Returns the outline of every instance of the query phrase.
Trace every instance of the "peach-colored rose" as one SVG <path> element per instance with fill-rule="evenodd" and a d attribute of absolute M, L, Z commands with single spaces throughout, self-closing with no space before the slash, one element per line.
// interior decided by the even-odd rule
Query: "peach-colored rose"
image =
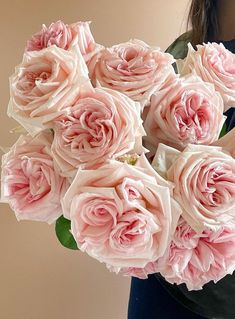
<path fill-rule="evenodd" d="M 41 30 L 37 33 L 33 35 L 31 39 L 27 42 L 26 51 L 35 51 L 41 50 L 50 46 L 54 45 L 65 50 L 70 50 L 74 45 L 78 45 L 81 52 L 84 58 L 86 63 L 88 63 L 94 55 L 98 53 L 102 46 L 96 44 L 90 29 L 90 22 L 77 22 L 69 25 L 62 22 L 62 21 L 58 21 L 52 24 L 48 27 L 45 25 L 43 25 Z"/>
<path fill-rule="evenodd" d="M 221 279 L 228 274 L 232 274 L 235 269 L 235 227 L 234 223 L 225 226 L 213 232 L 209 229 L 205 229 L 202 234 L 197 234 L 186 222 L 183 218 L 181 218 L 178 225 L 170 245 L 163 257 L 158 260 L 156 270 L 160 272 L 165 279 L 171 283 L 182 284 L 184 282 L 189 290 L 197 290 L 202 289 L 203 285 L 212 280 L 216 283 Z"/>
<path fill-rule="evenodd" d="M 208 83 L 203 82 L 198 76 L 192 75 L 184 78 L 177 78 L 165 88 L 155 93 L 151 99 L 151 103 L 144 126 L 147 133 L 146 140 L 146 147 L 154 154 L 159 143 L 164 143 L 181 150 L 189 144 L 203 144 L 208 145 L 218 139 L 221 130 L 225 119 L 223 115 L 223 101 L 219 93 L 215 91 L 214 86 Z"/>
<path fill-rule="evenodd" d="M 60 176 L 54 164 L 50 149 L 53 137 L 52 132 L 42 132 L 33 138 L 29 135 L 26 136 L 22 135 L 10 150 L 2 158 L 2 188 L 1 193 L 2 201 L 8 203 L 14 211 L 18 220 L 25 220 L 44 221 L 50 223 L 54 222 L 62 213 L 61 203 L 60 201 L 69 185 L 66 179 Z"/>
<path fill-rule="evenodd" d="M 20 123 L 28 131 L 32 133 L 36 132 L 46 127 L 50 127 L 49 122 L 59 116 L 67 106 L 72 104 L 76 99 L 81 87 L 84 83 L 89 81 L 87 68 L 79 50 L 76 52 L 80 55 L 79 59 L 75 51 L 71 52 L 60 49 L 55 46 L 52 46 L 40 51 L 25 52 L 22 63 L 16 69 L 15 73 L 10 79 L 10 88 L 11 96 L 8 109 L 8 114 Z"/>
<path fill-rule="evenodd" d="M 196 52 L 190 44 L 188 46 L 188 52 L 187 56 L 184 61 L 177 61 L 177 66 L 179 71 L 181 75 L 185 75 L 189 73 L 193 72 L 200 76 L 204 81 L 209 82 L 215 85 L 216 90 L 222 95 L 224 102 L 224 111 L 228 110 L 231 107 L 235 107 L 235 54 L 226 49 L 222 43 L 219 44 L 215 43 L 209 43 L 201 45 L 197 45 L 197 49 Z"/>
<path fill-rule="evenodd" d="M 145 133 L 140 116 L 140 105 L 124 95 L 116 91 L 105 88 L 96 88 L 82 94 L 73 106 L 68 109 L 66 114 L 62 115 L 55 123 L 54 130 L 54 140 L 52 146 L 52 150 L 54 158 L 57 162 L 63 174 L 74 176 L 78 167 L 87 168 L 94 168 L 99 166 L 109 159 L 116 158 L 131 151 L 141 154 L 144 150 L 142 143 L 142 137 Z"/>
<path fill-rule="evenodd" d="M 172 234 L 176 227 L 180 212 L 179 207 L 171 197 L 171 185 L 162 179 L 152 168 L 143 154 L 135 166 L 116 161 L 112 161 L 96 170 L 79 170 L 73 182 L 63 198 L 62 203 L 64 216 L 71 220 L 71 231 L 77 243 L 79 248 L 98 260 L 111 266 L 120 267 L 144 267 L 147 263 L 157 259 L 164 254 Z"/>
<path fill-rule="evenodd" d="M 220 147 L 200 145 L 189 145 L 181 152 L 162 144 L 160 144 L 152 164 L 155 169 L 175 185 L 173 192 L 175 198 L 181 206 L 183 210 L 182 215 L 192 228 L 199 233 L 207 227 L 213 230 L 219 229 L 235 217 L 235 159 L 231 155 L 224 152 Z"/>
<path fill-rule="evenodd" d="M 169 76 L 175 75 L 172 65 L 174 61 L 173 57 L 169 54 L 161 52 L 159 49 L 153 49 L 141 40 L 131 40 L 128 42 L 119 44 L 101 51 L 98 56 L 98 59 L 92 76 L 93 81 L 97 81 L 101 85 L 124 93 L 134 100 L 141 102 L 142 107 L 148 104 L 150 98 L 153 92 L 160 88 Z"/>

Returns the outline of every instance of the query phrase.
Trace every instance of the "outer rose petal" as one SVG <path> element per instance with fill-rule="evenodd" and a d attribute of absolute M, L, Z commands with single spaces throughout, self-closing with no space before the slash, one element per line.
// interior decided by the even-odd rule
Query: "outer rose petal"
<path fill-rule="evenodd" d="M 115 272 L 116 274 L 120 274 L 124 276 L 133 277 L 135 277 L 141 279 L 147 279 L 148 277 L 148 275 L 158 272 L 157 262 L 149 262 L 144 268 L 130 267 L 123 268 L 117 267 L 113 267 L 109 265 L 106 265 L 108 269 L 112 272 Z"/>
<path fill-rule="evenodd" d="M 225 150 L 229 152 L 232 156 L 234 159 L 235 157 L 235 128 L 234 128 L 226 134 L 221 138 L 212 144 L 215 146 L 218 146 L 223 148 L 223 150 Z"/>
<path fill-rule="evenodd" d="M 101 45 L 96 43 L 90 29 L 90 23 L 92 22 L 88 21 L 90 22 L 80 22 L 74 23 L 69 26 L 72 31 L 76 36 L 75 41 L 77 41 L 81 52 L 89 68 L 89 66 L 94 55 L 95 56 L 96 55 L 105 48 Z"/>

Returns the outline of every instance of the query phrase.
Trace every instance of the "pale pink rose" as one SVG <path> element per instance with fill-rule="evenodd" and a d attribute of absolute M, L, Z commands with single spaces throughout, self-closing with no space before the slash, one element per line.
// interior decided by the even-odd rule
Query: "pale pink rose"
<path fill-rule="evenodd" d="M 159 89 L 169 76 L 176 76 L 172 64 L 174 61 L 173 57 L 169 54 L 161 52 L 158 48 L 152 48 L 142 41 L 138 40 L 131 40 L 128 42 L 119 44 L 101 51 L 98 56 L 94 71 L 92 75 L 93 81 L 95 81 L 102 86 L 110 88 L 124 93 L 134 100 L 141 102 L 142 108 L 147 105 L 153 92 Z"/>
<path fill-rule="evenodd" d="M 43 25 L 41 30 L 37 33 L 33 35 L 31 39 L 27 42 L 26 51 L 35 51 L 41 50 L 50 46 L 54 45 L 65 50 L 70 50 L 74 45 L 78 45 L 81 52 L 86 62 L 88 63 L 94 55 L 98 53 L 103 46 L 96 44 L 90 29 L 90 22 L 78 22 L 68 25 L 61 21 L 56 21 L 58 22 L 53 23 L 48 27 L 45 25 Z"/>
<path fill-rule="evenodd" d="M 225 226 L 213 232 L 211 229 L 205 229 L 201 234 L 197 234 L 187 223 L 183 218 L 181 218 L 171 243 L 163 257 L 158 260 L 156 268 L 166 280 L 173 284 L 179 284 L 186 283 L 188 290 L 197 290 L 202 289 L 203 285 L 211 281 L 217 282 L 228 274 L 232 274 L 235 269 L 235 227 L 234 223 Z"/>
<path fill-rule="evenodd" d="M 69 52 L 56 47 L 55 45 L 39 51 L 25 52 L 22 63 L 16 69 L 15 73 L 10 79 L 10 90 L 11 96 L 8 108 L 8 115 L 16 120 L 28 131 L 32 133 L 36 132 L 44 128 L 50 127 L 49 122 L 59 116 L 67 106 L 69 106 L 76 100 L 82 85 L 89 81 L 87 68 L 79 50 L 80 60 L 74 52 Z"/>
<path fill-rule="evenodd" d="M 231 154 L 234 159 L 235 157 L 235 128 L 232 129 L 232 130 L 227 133 L 221 138 L 217 141 L 213 143 L 213 145 L 222 147 L 223 149 Z"/>
<path fill-rule="evenodd" d="M 2 201 L 8 203 L 15 213 L 18 220 L 25 220 L 44 221 L 50 223 L 54 222 L 62 213 L 61 199 L 69 185 L 66 179 L 60 176 L 54 164 L 50 149 L 53 137 L 52 132 L 42 132 L 33 138 L 29 135 L 26 136 L 22 135 L 10 150 L 2 158 L 2 166 L 1 193 Z"/>
<path fill-rule="evenodd" d="M 164 254 L 171 236 L 175 229 L 181 212 L 178 205 L 171 197 L 171 185 L 162 179 L 151 167 L 143 154 L 135 166 L 116 161 L 112 161 L 96 170 L 79 170 L 70 187 L 63 198 L 62 203 L 64 216 L 71 220 L 71 231 L 80 249 L 100 261 L 114 267 L 145 267 L 147 263 L 157 259 Z M 165 186 L 161 186 L 163 182 Z"/>
<path fill-rule="evenodd" d="M 144 125 L 147 135 L 145 138 L 146 142 L 146 147 L 154 154 L 159 143 L 164 143 L 181 150 L 189 144 L 203 144 L 208 145 L 217 140 L 225 120 L 223 113 L 223 101 L 219 93 L 215 91 L 214 86 L 208 83 L 203 82 L 198 76 L 192 75 L 184 78 L 176 78 L 165 88 L 155 93 L 152 97 L 150 107 Z"/>
<path fill-rule="evenodd" d="M 38 51 L 48 47 L 52 45 L 56 45 L 58 47 L 63 49 L 68 50 L 69 47 L 75 35 L 76 34 L 73 34 L 72 30 L 68 24 L 64 24 L 64 22 L 60 21 L 56 21 L 58 22 L 53 23 L 48 27 L 44 24 L 43 23 L 42 28 L 40 31 L 33 35 L 31 39 L 27 41 L 27 44 L 25 50 L 28 51 Z"/>
<path fill-rule="evenodd" d="M 235 217 L 235 159 L 229 154 L 223 151 L 221 147 L 198 145 L 190 145 L 180 152 L 164 145 L 161 143 L 152 164 L 157 171 L 168 180 L 174 183 L 175 186 L 173 190 L 174 197 L 181 206 L 183 210 L 182 215 L 184 218 L 195 231 L 200 232 L 207 227 L 213 230 L 219 229 Z"/>
<path fill-rule="evenodd" d="M 215 85 L 216 90 L 222 95 L 224 102 L 224 111 L 228 110 L 231 107 L 235 107 L 235 54 L 226 49 L 222 43 L 219 44 L 215 43 L 209 43 L 201 45 L 197 45 L 197 49 L 196 52 L 190 44 L 188 46 L 188 52 L 187 56 L 184 61 L 177 61 L 177 66 L 179 71 L 181 75 L 185 75 L 189 73 L 193 72 L 200 76 L 204 81 L 209 82 Z"/>
<path fill-rule="evenodd" d="M 144 150 L 142 143 L 142 137 L 145 133 L 140 115 L 140 105 L 119 92 L 105 88 L 97 88 L 83 93 L 72 107 L 54 123 L 54 138 L 52 146 L 53 155 L 63 174 L 74 176 L 78 167 L 89 168 L 96 168 L 109 159 L 116 158 L 131 151 L 141 154 Z"/>

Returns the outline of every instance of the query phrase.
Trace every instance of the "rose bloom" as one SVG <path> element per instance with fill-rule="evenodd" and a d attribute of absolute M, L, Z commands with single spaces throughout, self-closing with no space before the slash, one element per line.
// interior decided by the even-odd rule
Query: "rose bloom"
<path fill-rule="evenodd" d="M 99 166 L 109 159 L 116 158 L 131 151 L 141 154 L 144 150 L 142 143 L 142 137 L 145 133 L 140 116 L 140 105 L 119 92 L 105 88 L 95 88 L 82 94 L 73 106 L 68 109 L 66 114 L 60 117 L 54 124 L 54 140 L 52 146 L 53 156 L 64 175 L 75 176 L 77 168 L 81 167 L 86 168 L 95 168 Z"/>
<path fill-rule="evenodd" d="M 180 152 L 164 145 L 161 143 L 152 164 L 157 171 L 168 180 L 174 183 L 175 186 L 173 191 L 174 197 L 181 206 L 183 210 L 182 215 L 192 228 L 197 232 L 201 232 L 207 227 L 213 230 L 219 229 L 235 217 L 235 161 L 230 154 L 223 152 L 222 147 L 208 146 L 190 145 Z"/>
<path fill-rule="evenodd" d="M 8 109 L 8 115 L 18 121 L 29 133 L 34 133 L 44 128 L 50 127 L 49 122 L 59 116 L 67 106 L 72 104 L 76 99 L 80 89 L 81 85 L 88 81 L 88 70 L 80 52 L 80 59 L 78 59 L 75 53 L 59 49 L 55 45 L 40 51 L 33 51 L 25 53 L 21 64 L 16 69 L 15 73 L 10 79 L 10 92 L 11 96 Z"/>
<path fill-rule="evenodd" d="M 61 21 L 56 21 L 58 22 L 53 23 L 48 27 L 45 25 L 43 25 L 41 30 L 37 33 L 33 35 L 31 39 L 27 42 L 26 51 L 38 51 L 48 47 L 54 45 L 65 50 L 70 50 L 74 45 L 78 45 L 79 48 L 86 62 L 89 63 L 90 59 L 103 47 L 97 44 L 96 44 L 90 29 L 90 22 L 78 22 L 68 25 Z"/>
<path fill-rule="evenodd" d="M 159 259 L 157 269 L 166 280 L 173 284 L 179 284 L 186 283 L 188 290 L 197 290 L 202 289 L 203 285 L 212 280 L 216 283 L 217 282 L 228 274 L 232 274 L 235 269 L 235 227 L 234 222 L 218 229 L 216 232 L 206 228 L 201 234 L 197 234 L 187 223 L 183 218 L 181 218 L 178 225 L 170 245 L 163 257 Z"/>
<path fill-rule="evenodd" d="M 50 223 L 54 222 L 62 213 L 61 203 L 60 201 L 69 185 L 66 179 L 60 176 L 54 164 L 50 150 L 53 137 L 53 134 L 49 132 L 42 132 L 33 138 L 29 135 L 25 136 L 22 135 L 10 150 L 2 158 L 2 168 L 1 191 L 2 201 L 8 203 L 15 213 L 18 220 L 25 220 L 44 221 Z"/>
<path fill-rule="evenodd" d="M 225 120 L 223 113 L 223 101 L 219 93 L 215 91 L 214 86 L 208 83 L 203 82 L 198 76 L 192 75 L 184 78 L 175 78 L 168 86 L 154 94 L 151 99 L 151 104 L 145 122 L 144 126 L 147 133 L 146 140 L 146 147 L 154 154 L 159 143 L 164 143 L 181 150 L 189 144 L 203 144 L 207 145 L 217 140 Z"/>
<path fill-rule="evenodd" d="M 127 95 L 134 100 L 141 102 L 142 107 L 148 104 L 151 95 L 155 91 L 164 83 L 169 76 L 175 76 L 175 73 L 172 64 L 174 60 L 170 54 L 164 53 L 157 49 L 152 48 L 142 41 L 138 40 L 131 40 L 128 42 L 119 44 L 107 49 L 100 51 L 93 73 L 92 78 L 102 86 L 114 89 Z"/>
<path fill-rule="evenodd" d="M 204 81 L 209 82 L 215 85 L 216 90 L 222 95 L 224 102 L 225 106 L 224 111 L 228 110 L 231 107 L 235 107 L 235 54 L 226 49 L 222 43 L 219 44 L 215 43 L 208 43 L 201 45 L 197 45 L 197 50 L 196 52 L 190 44 L 188 46 L 188 52 L 187 56 L 184 61 L 178 60 L 177 65 L 178 69 L 181 75 L 185 75 L 189 73 L 193 72 L 200 76 Z"/>
<path fill-rule="evenodd" d="M 62 203 L 64 216 L 71 220 L 71 231 L 77 243 L 79 249 L 102 262 L 115 267 L 144 267 L 147 263 L 157 259 L 164 254 L 171 236 L 175 229 L 181 212 L 178 205 L 170 196 L 172 186 L 158 175 L 151 167 L 144 155 L 142 155 L 135 166 L 114 160 L 95 170 L 79 170 L 70 187 L 63 198 Z"/>

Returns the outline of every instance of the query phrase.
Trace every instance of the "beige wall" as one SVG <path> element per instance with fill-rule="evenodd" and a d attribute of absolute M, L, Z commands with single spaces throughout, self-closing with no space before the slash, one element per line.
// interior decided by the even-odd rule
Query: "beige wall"
<path fill-rule="evenodd" d="M 0 224 L 0 249 L 1 253 L 0 268 L 0 318 L 9 319 L 125 319 L 126 315 L 129 289 L 129 279 L 109 273 L 103 265 L 83 254 L 67 250 L 58 244 L 54 234 L 53 227 L 45 224 L 26 222 L 17 222 L 14 215 L 6 205 L 1 205 Z M 13 71 L 15 65 L 20 62 L 25 42 L 30 35 L 37 31 L 42 23 L 48 23 L 61 19 L 69 23 L 79 20 L 93 20 L 92 29 L 97 42 L 107 45 L 125 41 L 131 38 L 139 38 L 151 44 L 165 49 L 184 29 L 182 22 L 186 16 L 186 8 L 187 0 L 120 0 L 116 1 L 104 0 L 66 0 L 62 1 L 48 0 L 35 1 L 31 0 L 0 0 L 0 25 L 1 65 L 0 80 L 1 86 L 0 103 L 1 107 L 0 126 L 0 146 L 8 145 L 14 141 L 15 136 L 7 131 L 16 125 L 6 117 L 6 108 L 8 100 L 8 77 Z"/>

